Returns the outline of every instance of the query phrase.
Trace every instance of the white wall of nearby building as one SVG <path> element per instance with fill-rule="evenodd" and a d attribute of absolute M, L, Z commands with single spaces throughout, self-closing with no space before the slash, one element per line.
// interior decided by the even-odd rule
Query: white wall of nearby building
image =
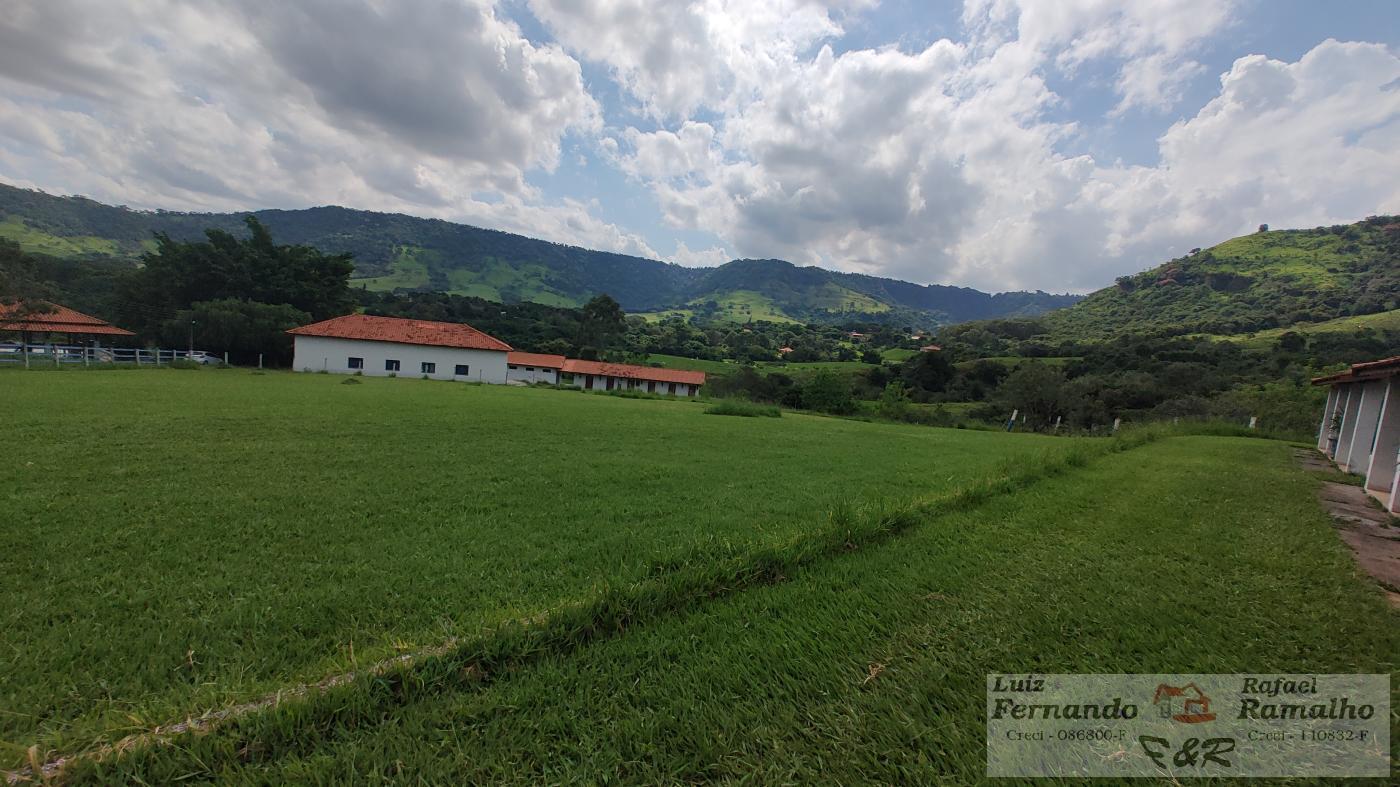
<path fill-rule="evenodd" d="M 367 376 L 387 376 L 392 373 L 386 366 L 386 361 L 398 361 L 397 376 L 418 378 L 427 375 L 430 379 L 470 381 L 500 384 L 507 382 L 507 353 L 502 351 L 467 349 L 460 348 L 299 335 L 295 336 L 293 370 L 352 374 L 358 371 Z M 362 368 L 353 368 L 351 359 L 362 359 Z M 434 364 L 432 371 L 424 372 L 423 363 Z M 465 366 L 466 374 L 458 374 L 458 366 Z"/>
<path fill-rule="evenodd" d="M 592 375 L 593 381 L 592 390 L 638 390 L 646 392 L 651 392 L 661 395 L 692 396 L 697 395 L 700 387 L 682 383 L 675 383 L 674 393 L 670 388 L 672 384 L 664 382 L 656 382 L 654 391 L 649 388 L 649 381 L 599 375 Z M 571 384 L 575 387 L 586 388 L 588 375 L 580 373 L 575 373 Z M 612 388 L 607 387 L 610 378 L 613 384 Z"/>
<path fill-rule="evenodd" d="M 1390 512 L 1400 514 L 1400 385 L 1400 374 L 1384 378 L 1341 382 L 1331 386 L 1319 434 L 1318 447 L 1337 463 L 1339 469 L 1365 476 L 1364 488 L 1381 501 Z"/>
<path fill-rule="evenodd" d="M 558 369 L 522 364 L 509 364 L 507 371 L 509 380 L 513 382 L 558 384 Z"/>

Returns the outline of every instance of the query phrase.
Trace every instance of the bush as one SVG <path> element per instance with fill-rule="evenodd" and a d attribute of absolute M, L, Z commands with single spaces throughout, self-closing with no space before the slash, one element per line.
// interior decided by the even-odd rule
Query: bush
<path fill-rule="evenodd" d="M 723 415 L 745 417 L 780 417 L 781 411 L 777 406 L 760 404 L 737 399 L 724 399 L 706 408 L 705 414 Z"/>
<path fill-rule="evenodd" d="M 893 420 L 907 420 L 910 410 L 911 402 L 907 389 L 901 382 L 895 381 L 887 384 L 884 389 L 877 410 L 881 417 Z"/>
<path fill-rule="evenodd" d="M 857 408 L 853 398 L 849 380 L 829 370 L 819 371 L 802 389 L 801 394 L 802 405 L 808 409 L 838 415 L 848 415 L 854 413 Z"/>

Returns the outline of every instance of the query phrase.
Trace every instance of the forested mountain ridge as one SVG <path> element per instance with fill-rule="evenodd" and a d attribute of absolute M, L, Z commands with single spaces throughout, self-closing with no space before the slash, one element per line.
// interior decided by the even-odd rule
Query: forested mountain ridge
<path fill-rule="evenodd" d="M 691 268 L 622 254 L 596 251 L 446 221 L 328 206 L 298 210 L 261 210 L 252 212 L 280 242 L 313 246 L 329 254 L 350 252 L 355 260 L 354 286 L 374 290 L 441 291 L 505 302 L 530 301 L 550 305 L 577 306 L 600 292 L 610 294 L 630 312 L 652 312 L 670 309 L 720 319 L 747 320 L 838 321 L 861 317 L 928 325 L 994 317 L 1031 316 L 1074 303 L 1079 296 L 1028 292 L 989 294 L 967 288 L 917 284 L 872 276 L 841 273 L 774 260 L 737 260 L 716 268 Z M 209 227 L 242 234 L 244 213 L 195 213 L 135 211 L 79 197 L 61 197 L 0 184 L 0 236 L 16 240 L 28 251 L 56 257 L 135 258 L 152 247 L 153 232 L 165 233 L 177 240 L 198 240 Z"/>
<path fill-rule="evenodd" d="M 1204 249 L 1199 249 L 1135 275 L 1119 277 L 1113 285 L 1095 292 L 1073 307 L 1047 314 L 1042 320 L 1054 338 L 1103 339 L 1125 333 L 1233 335 L 1400 309 L 1400 216 L 1375 216 L 1353 224 L 1292 230 L 1262 230 Z"/>

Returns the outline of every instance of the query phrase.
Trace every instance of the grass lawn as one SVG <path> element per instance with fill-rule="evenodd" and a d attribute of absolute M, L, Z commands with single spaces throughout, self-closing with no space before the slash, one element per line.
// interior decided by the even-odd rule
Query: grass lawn
<path fill-rule="evenodd" d="M 79 780 L 164 782 L 194 776 L 249 783 L 324 783 L 389 779 L 443 783 L 680 783 L 685 782 L 966 784 L 985 780 L 984 680 L 988 672 L 1392 672 L 1400 649 L 1397 616 L 1359 575 L 1314 498 L 1315 481 L 1295 466 L 1288 445 L 1254 438 L 1171 438 L 1088 463 L 975 504 L 924 515 L 887 539 L 831 554 L 756 585 L 690 607 L 573 650 L 502 668 L 493 680 L 449 691 L 386 690 L 368 724 L 348 693 L 312 715 L 290 705 L 209 734 L 79 767 Z"/>
<path fill-rule="evenodd" d="M 559 607 L 657 573 L 659 568 L 780 541 L 827 524 L 829 511 L 854 502 L 911 499 L 983 477 L 1005 460 L 1071 445 L 1034 435 L 993 435 L 787 414 L 778 419 L 705 416 L 702 402 L 642 401 L 571 392 L 394 379 L 220 370 L 149 370 L 0 372 L 12 460 L 0 496 L 0 631 L 0 759 L 14 765 L 30 744 L 93 739 L 231 702 Z"/>

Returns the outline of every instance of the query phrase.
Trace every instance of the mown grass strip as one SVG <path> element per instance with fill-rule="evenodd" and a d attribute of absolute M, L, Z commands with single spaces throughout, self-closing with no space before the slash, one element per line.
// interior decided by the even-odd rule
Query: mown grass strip
<path fill-rule="evenodd" d="M 932 517 L 964 511 L 1082 466 L 1097 458 L 1137 448 L 1181 431 L 1155 427 L 1127 431 L 1108 440 L 1072 444 L 1069 448 L 1006 461 L 997 473 L 948 493 L 903 504 L 837 509 L 823 528 L 774 545 L 717 556 L 710 552 L 656 562 L 645 579 L 625 586 L 607 587 L 583 602 L 561 606 L 528 619 L 512 621 L 480 637 L 444 643 L 428 650 L 397 657 L 363 670 L 332 676 L 313 684 L 304 684 L 246 703 L 214 711 L 61 756 L 43 755 L 33 747 L 27 767 L 6 773 L 9 783 L 62 777 L 63 767 L 75 761 L 93 761 L 155 746 L 172 745 L 180 736 L 220 731 L 271 749 L 294 743 L 305 730 L 352 729 L 381 722 L 387 710 L 447 690 L 480 687 L 545 655 L 564 655 L 646 623 L 749 588 L 781 582 L 804 566 L 885 541 Z"/>

